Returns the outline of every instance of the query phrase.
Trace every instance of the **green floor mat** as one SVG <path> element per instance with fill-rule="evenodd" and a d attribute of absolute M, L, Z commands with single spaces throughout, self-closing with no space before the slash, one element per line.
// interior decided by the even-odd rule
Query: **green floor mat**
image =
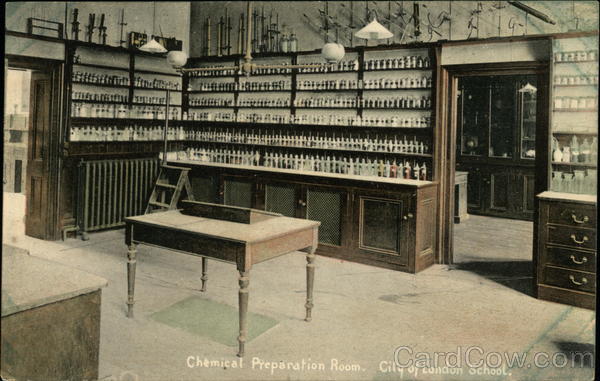
<path fill-rule="evenodd" d="M 151 315 L 154 320 L 172 327 L 182 329 L 188 332 L 228 346 L 238 346 L 237 339 L 239 332 L 238 308 L 206 299 L 192 296 Z M 248 326 L 247 343 L 276 325 L 278 321 L 272 318 L 248 312 Z"/>

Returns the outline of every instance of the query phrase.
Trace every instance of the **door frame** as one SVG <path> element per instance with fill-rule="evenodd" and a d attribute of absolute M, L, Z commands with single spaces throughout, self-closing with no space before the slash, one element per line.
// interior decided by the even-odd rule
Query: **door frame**
<path fill-rule="evenodd" d="M 48 220 L 45 224 L 44 240 L 60 240 L 62 229 L 60 195 L 60 171 L 63 161 L 63 144 L 65 133 L 64 115 L 65 110 L 64 93 L 64 62 L 60 61 L 11 55 L 6 55 L 7 69 L 14 68 L 28 69 L 45 72 L 50 75 L 51 87 L 50 106 L 50 133 L 47 137 L 48 145 L 48 155 L 47 159 L 48 177 L 47 205 L 45 205 Z"/>
<path fill-rule="evenodd" d="M 456 163 L 456 138 L 458 129 L 457 122 L 457 86 L 459 77 L 483 75 L 536 74 L 539 78 L 538 89 L 543 90 L 538 93 L 537 112 L 538 116 L 536 130 L 535 186 L 534 193 L 538 194 L 547 189 L 549 157 L 548 152 L 550 81 L 550 67 L 549 62 L 530 61 L 518 62 L 487 63 L 452 65 L 441 66 L 439 88 L 441 99 L 439 110 L 441 130 L 440 142 L 441 148 L 439 152 L 443 159 L 440 164 L 440 212 L 438 218 L 440 237 L 438 241 L 440 243 L 441 263 L 446 264 L 452 264 L 454 260 L 453 235 L 454 213 L 454 179 Z M 534 223 L 533 252 L 535 252 L 537 214 L 538 209 L 537 198 L 534 202 L 533 219 Z"/>

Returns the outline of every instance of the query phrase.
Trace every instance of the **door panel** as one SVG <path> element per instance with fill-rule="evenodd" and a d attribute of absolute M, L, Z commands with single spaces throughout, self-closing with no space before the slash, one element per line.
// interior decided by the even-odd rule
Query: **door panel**
<path fill-rule="evenodd" d="M 293 185 L 277 184 L 267 184 L 265 188 L 265 210 L 281 214 L 288 217 L 297 217 L 297 186 Z"/>
<path fill-rule="evenodd" d="M 50 129 L 50 113 L 51 79 L 50 75 L 46 73 L 33 72 L 31 78 L 30 114 L 27 177 L 26 235 L 43 239 L 47 238 L 47 232 L 49 208 L 48 201 L 48 179 L 49 175 L 48 160 Z"/>
<path fill-rule="evenodd" d="M 319 229 L 319 243 L 340 246 L 342 245 L 342 226 L 343 222 L 342 218 L 344 210 L 344 200 L 346 196 L 345 192 L 336 191 L 334 190 L 314 189 L 308 188 L 306 198 L 306 218 L 312 220 L 321 222 Z"/>
<path fill-rule="evenodd" d="M 510 176 L 505 173 L 490 173 L 489 177 L 490 193 L 490 202 L 489 209 L 495 211 L 500 211 L 504 212 L 508 211 L 509 207 L 509 203 L 510 195 L 509 197 L 510 187 Z"/>

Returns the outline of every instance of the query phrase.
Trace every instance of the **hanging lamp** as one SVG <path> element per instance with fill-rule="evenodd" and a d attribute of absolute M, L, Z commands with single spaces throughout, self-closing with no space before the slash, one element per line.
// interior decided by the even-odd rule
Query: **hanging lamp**
<path fill-rule="evenodd" d="M 518 92 L 525 93 L 535 93 L 537 92 L 537 88 L 532 85 L 528 82 L 527 82 L 525 86 L 518 90 Z"/>
<path fill-rule="evenodd" d="M 364 27 L 355 33 L 356 38 L 362 38 L 368 40 L 373 40 L 386 39 L 390 38 L 395 35 L 377 21 L 377 14 L 374 9 L 367 13 L 375 13 L 372 21 Z"/>
<path fill-rule="evenodd" d="M 151 36 L 149 41 L 140 47 L 139 46 L 139 50 L 146 52 L 153 53 L 166 53 L 167 49 L 158 42 Z M 155 26 L 156 12 L 156 3 L 154 0 L 153 5 L 153 24 L 152 35 L 154 35 Z"/>

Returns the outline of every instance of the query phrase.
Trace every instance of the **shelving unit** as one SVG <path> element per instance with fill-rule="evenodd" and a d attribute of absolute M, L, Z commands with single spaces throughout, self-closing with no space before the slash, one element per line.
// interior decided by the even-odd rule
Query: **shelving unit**
<path fill-rule="evenodd" d="M 217 117 L 211 110 L 220 109 L 218 118 L 228 113 L 230 120 L 228 127 L 235 129 L 261 128 L 268 140 L 271 129 L 281 128 L 292 123 L 299 134 L 313 130 L 317 125 L 329 129 L 326 133 L 332 136 L 356 128 L 363 128 L 369 138 L 380 137 L 386 139 L 409 131 L 428 147 L 433 147 L 434 103 L 432 89 L 435 65 L 432 46 L 423 45 L 417 48 L 379 49 L 350 49 L 341 63 L 306 69 L 275 69 L 271 72 L 251 75 L 248 79 L 236 72 L 222 73 L 217 71 L 207 75 L 193 75 L 188 78 L 186 117 L 192 120 L 201 119 L 210 126 L 208 119 Z M 423 180 L 432 180 L 432 155 L 426 154 L 417 155 L 397 152 L 336 150 L 329 148 L 318 149 L 335 157 L 343 152 L 354 155 L 340 160 L 373 160 L 384 167 L 382 178 L 391 173 L 390 167 L 401 165 L 412 168 L 419 168 L 416 176 Z M 323 62 L 318 52 L 302 52 L 254 58 L 256 64 L 276 64 L 281 65 Z M 263 144 L 256 144 L 263 165 L 266 150 L 275 149 L 283 156 L 287 148 L 293 149 L 294 153 L 311 155 L 315 148 L 296 145 L 291 147 Z M 200 150 L 211 144 L 217 144 L 227 150 L 228 145 L 234 150 L 243 147 L 232 142 L 191 141 L 178 156 L 189 155 L 189 150 Z M 203 63 L 194 67 L 212 67 L 238 65 L 242 57 L 235 57 L 220 57 L 216 62 Z M 290 106 L 266 105 L 247 106 L 248 101 L 259 98 L 261 102 L 289 102 Z M 248 109 L 255 110 L 252 120 L 265 120 L 269 123 L 248 122 L 244 116 Z M 337 111 L 341 123 L 318 122 L 329 118 L 332 111 Z M 199 105 L 194 99 L 212 99 L 206 102 L 226 102 L 226 104 L 213 104 Z M 269 122 L 273 117 L 280 118 L 282 124 Z M 244 86 L 263 86 L 259 88 L 248 89 Z M 350 171 L 346 168 L 340 171 Z"/>
<path fill-rule="evenodd" d="M 553 43 L 553 57 L 552 126 L 550 158 L 550 190 L 558 192 L 588 194 L 596 194 L 597 171 L 596 167 L 597 157 L 598 69 L 597 37 L 580 37 L 576 38 L 555 39 Z"/>
<path fill-rule="evenodd" d="M 597 222 L 596 218 L 597 200 L 597 144 L 598 122 L 597 116 L 598 50 L 598 36 L 593 34 L 554 39 L 553 44 L 552 86 L 551 101 L 551 132 L 549 136 L 549 190 L 538 195 L 539 214 L 534 274 L 538 298 L 593 309 L 596 301 L 596 236 Z"/>

